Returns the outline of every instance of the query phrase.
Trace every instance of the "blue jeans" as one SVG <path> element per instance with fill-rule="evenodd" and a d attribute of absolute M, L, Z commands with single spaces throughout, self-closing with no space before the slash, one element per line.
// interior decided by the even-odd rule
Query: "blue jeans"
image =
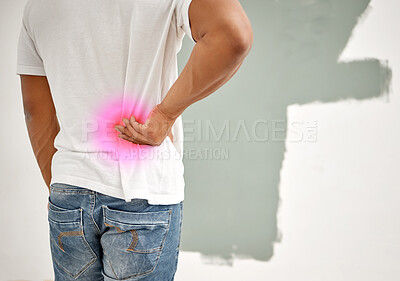
<path fill-rule="evenodd" d="M 181 231 L 183 201 L 177 204 L 165 205 L 150 205 L 146 199 L 134 199 L 130 202 L 93 191 L 85 188 L 59 183 L 53 183 L 50 188 L 48 216 L 50 243 L 54 272 L 56 281 L 72 280 L 89 281 L 141 280 L 146 281 L 154 280 L 161 281 L 169 281 L 173 280 L 177 268 Z"/>

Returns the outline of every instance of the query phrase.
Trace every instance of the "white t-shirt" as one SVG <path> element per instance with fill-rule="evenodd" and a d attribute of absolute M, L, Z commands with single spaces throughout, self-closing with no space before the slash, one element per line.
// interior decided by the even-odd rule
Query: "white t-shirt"
<path fill-rule="evenodd" d="M 185 34 L 193 41 L 189 24 L 188 10 L 191 0 L 29 0 L 25 7 L 18 48 L 17 74 L 47 76 L 61 130 L 55 138 L 54 145 L 57 150 L 52 159 L 52 183 L 61 183 L 75 185 L 129 201 L 134 198 L 148 199 L 149 204 L 176 204 L 184 199 L 183 133 L 181 116 L 177 119 L 172 129 L 174 144 L 168 136 L 160 146 L 137 145 L 118 138 L 114 125 L 122 124 L 122 118 L 133 115 L 144 123 L 151 108 L 160 103 L 178 76 L 177 57 Z"/>

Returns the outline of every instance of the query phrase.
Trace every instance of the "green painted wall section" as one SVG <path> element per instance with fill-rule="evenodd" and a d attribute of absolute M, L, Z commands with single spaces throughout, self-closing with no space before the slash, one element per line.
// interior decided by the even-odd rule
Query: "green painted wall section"
<path fill-rule="evenodd" d="M 391 72 L 383 62 L 373 59 L 343 63 L 338 63 L 338 58 L 348 42 L 354 28 L 368 9 L 369 0 L 242 0 L 242 4 L 252 23 L 254 34 L 254 44 L 251 52 L 236 76 L 214 94 L 190 107 L 184 114 L 186 133 L 185 149 L 206 156 L 204 150 L 228 153 L 227 159 L 199 159 L 186 152 L 184 161 L 186 185 L 181 251 L 198 251 L 210 260 L 231 264 L 232 255 L 266 261 L 274 255 L 274 244 L 286 233 L 280 233 L 277 227 L 277 214 L 280 203 L 279 187 L 281 170 L 285 148 L 285 133 L 288 105 L 316 102 L 333 102 L 344 99 L 368 99 L 384 95 L 390 84 Z M 179 66 L 181 70 L 190 53 L 193 44 L 186 38 L 179 56 Z M 251 132 L 258 120 L 263 120 L 257 128 L 257 136 L 264 134 L 267 127 L 270 134 L 269 140 L 256 140 Z M 207 139 L 207 124 L 212 126 L 218 133 L 223 133 L 220 140 L 212 134 Z M 229 121 L 229 132 L 222 130 Z M 250 141 L 243 129 L 250 131 Z"/>

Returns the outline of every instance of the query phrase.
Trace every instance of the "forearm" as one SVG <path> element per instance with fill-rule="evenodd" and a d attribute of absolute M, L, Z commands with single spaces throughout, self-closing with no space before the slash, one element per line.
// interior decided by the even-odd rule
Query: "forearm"
<path fill-rule="evenodd" d="M 186 65 L 160 105 L 161 110 L 168 116 L 175 118 L 182 114 L 185 109 L 192 104 L 206 97 L 214 92 L 229 80 L 237 71 L 243 62 L 251 47 L 251 40 L 234 39 L 226 32 L 214 32 L 216 33 L 206 34 L 195 46 Z"/>
<path fill-rule="evenodd" d="M 35 157 L 42 174 L 42 176 L 49 190 L 50 189 L 51 175 L 51 166 L 52 158 L 56 150 L 54 146 L 54 140 L 56 136 L 59 131 L 59 124 L 55 112 L 52 112 L 48 114 L 40 114 L 26 115 L 25 120 L 27 127 L 30 140 Z"/>

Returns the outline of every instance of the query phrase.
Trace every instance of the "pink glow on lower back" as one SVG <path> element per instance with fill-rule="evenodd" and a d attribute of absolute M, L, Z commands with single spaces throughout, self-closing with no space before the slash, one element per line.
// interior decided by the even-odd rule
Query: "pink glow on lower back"
<path fill-rule="evenodd" d="M 103 101 L 95 112 L 90 122 L 91 127 L 87 125 L 88 138 L 89 140 L 96 151 L 107 152 L 107 157 L 106 158 L 112 161 L 131 161 L 129 162 L 140 160 L 139 153 L 142 153 L 152 149 L 152 146 L 138 145 L 128 141 L 118 138 L 119 132 L 114 129 L 114 126 L 118 124 L 124 126 L 123 117 L 128 119 L 133 115 L 140 123 L 144 123 L 151 109 L 149 106 L 141 102 L 126 98 L 122 101 L 121 94 L 115 94 L 115 99 Z"/>

